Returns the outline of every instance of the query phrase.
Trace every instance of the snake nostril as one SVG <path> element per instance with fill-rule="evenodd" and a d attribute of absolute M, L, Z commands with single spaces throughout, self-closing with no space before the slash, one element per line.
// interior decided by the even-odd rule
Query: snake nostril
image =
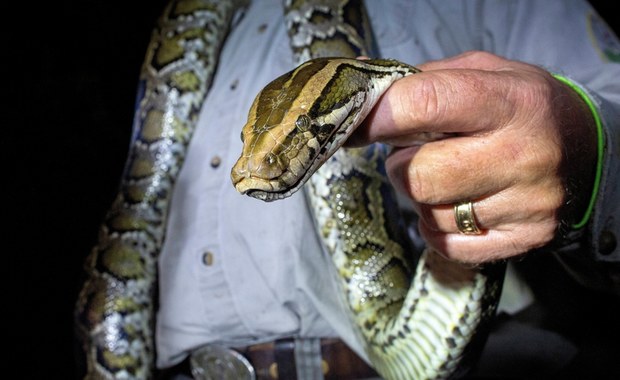
<path fill-rule="evenodd" d="M 285 157 L 278 155 L 274 153 L 270 153 L 265 155 L 260 166 L 260 170 L 256 170 L 260 172 L 260 177 L 272 179 L 276 178 L 282 175 L 287 169 L 287 165 L 288 161 Z"/>
<path fill-rule="evenodd" d="M 276 164 L 277 162 L 277 157 L 275 154 L 271 153 L 270 153 L 266 155 L 265 160 L 268 166 L 272 166 Z"/>

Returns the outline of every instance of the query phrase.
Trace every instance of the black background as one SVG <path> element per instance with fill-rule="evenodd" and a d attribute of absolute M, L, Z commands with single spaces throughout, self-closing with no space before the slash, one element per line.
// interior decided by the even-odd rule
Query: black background
<path fill-rule="evenodd" d="M 45 2 L 29 8 L 9 9 L 3 4 L 3 61 L 8 65 L 3 72 L 3 106 L 1 149 L 3 174 L 2 191 L 5 207 L 0 207 L 2 222 L 2 315 L 4 356 L 0 362 L 4 373 L 24 371 L 22 378 L 75 378 L 72 311 L 79 286 L 84 258 L 95 243 L 99 224 L 115 194 L 125 160 L 132 121 L 136 85 L 140 67 L 152 27 L 165 2 L 161 0 L 108 1 L 85 0 Z M 592 1 L 616 31 L 618 18 L 603 1 Z"/>

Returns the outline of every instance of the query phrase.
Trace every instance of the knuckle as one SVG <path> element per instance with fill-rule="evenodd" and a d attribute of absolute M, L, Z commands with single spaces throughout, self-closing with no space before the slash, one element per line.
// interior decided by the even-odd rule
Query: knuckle
<path fill-rule="evenodd" d="M 436 181 L 434 179 L 435 176 L 432 170 L 423 165 L 412 165 L 409 169 L 406 178 L 406 188 L 408 191 L 411 198 L 415 201 L 421 204 L 437 204 L 439 199 L 438 194 L 438 190 L 435 185 Z"/>
<path fill-rule="evenodd" d="M 442 93 L 446 92 L 443 84 L 437 75 L 428 74 L 430 75 L 420 80 L 417 86 L 413 86 L 413 90 L 409 94 L 410 98 L 405 103 L 410 120 L 422 123 L 428 122 L 436 119 L 437 115 L 441 114 L 441 104 L 440 99 L 443 99 Z"/>
<path fill-rule="evenodd" d="M 419 212 L 420 222 L 424 224 L 427 229 L 434 232 L 440 232 L 441 230 L 438 222 L 435 216 L 431 207 L 427 205 L 421 204 L 418 206 Z"/>
<path fill-rule="evenodd" d="M 398 159 L 388 160 L 386 164 L 387 173 L 391 184 L 400 192 L 412 201 L 420 206 L 441 204 L 445 190 L 442 186 L 443 177 L 436 169 L 436 165 L 426 163 L 426 158 L 421 158 L 417 156 L 412 157 L 399 157 Z"/>

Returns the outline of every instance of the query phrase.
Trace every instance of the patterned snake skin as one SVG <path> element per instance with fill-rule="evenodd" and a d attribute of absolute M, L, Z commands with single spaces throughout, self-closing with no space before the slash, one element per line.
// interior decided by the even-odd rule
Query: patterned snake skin
<path fill-rule="evenodd" d="M 83 349 L 88 379 L 149 379 L 154 377 L 154 321 L 157 286 L 157 261 L 165 236 L 169 201 L 201 108 L 217 64 L 219 51 L 233 17 L 245 1 L 197 0 L 173 0 L 165 10 L 152 37 L 144 64 L 130 150 L 118 194 L 102 224 L 99 241 L 85 262 L 86 280 L 77 300 L 75 318 Z M 504 271 L 502 263 L 473 269 L 446 261 L 431 252 L 416 255 L 407 240 L 391 189 L 386 181 L 383 164 L 387 151 L 381 144 L 362 149 L 340 150 L 313 175 L 305 187 L 319 233 L 334 262 L 333 270 L 343 287 L 342 298 L 350 306 L 352 320 L 365 344 L 367 353 L 374 367 L 385 379 L 424 379 L 458 377 L 466 371 L 471 360 L 475 359 L 486 336 L 486 326 L 495 312 Z M 296 62 L 301 63 L 314 57 L 371 55 L 372 38 L 364 8 L 360 1 L 300 0 L 285 2 L 285 18 Z"/>

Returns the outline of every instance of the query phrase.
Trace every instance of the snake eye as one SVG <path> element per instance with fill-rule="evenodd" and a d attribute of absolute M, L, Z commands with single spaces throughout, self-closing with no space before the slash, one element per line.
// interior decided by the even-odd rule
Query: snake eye
<path fill-rule="evenodd" d="M 311 122 L 310 118 L 307 115 L 303 114 L 298 117 L 298 118 L 295 123 L 296 128 L 303 132 L 308 130 L 310 126 Z"/>
<path fill-rule="evenodd" d="M 240 135 L 241 142 L 244 143 L 244 135 L 243 130 Z"/>

